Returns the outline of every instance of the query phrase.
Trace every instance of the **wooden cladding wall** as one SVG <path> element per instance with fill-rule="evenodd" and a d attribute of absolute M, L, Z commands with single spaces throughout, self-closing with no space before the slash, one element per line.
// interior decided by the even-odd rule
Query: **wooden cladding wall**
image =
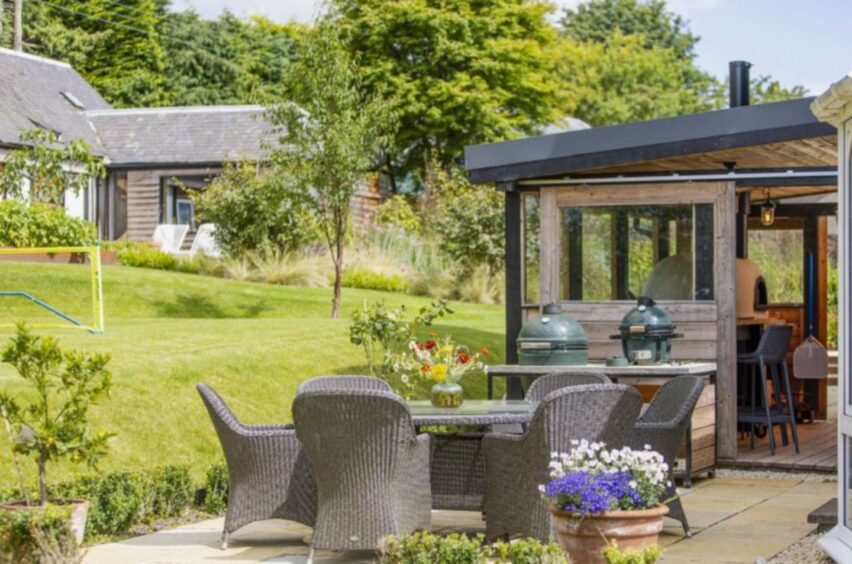
<path fill-rule="evenodd" d="M 127 240 L 132 241 L 147 242 L 151 241 L 155 230 L 161 219 L 161 180 L 181 176 L 212 176 L 222 172 L 220 168 L 190 168 L 185 169 L 167 169 L 127 170 Z"/>
<path fill-rule="evenodd" d="M 160 220 L 160 178 L 164 171 L 156 170 L 139 170 L 137 171 L 128 171 L 127 180 L 127 227 L 126 238 L 130 241 L 151 241 L 154 231 Z"/>
<path fill-rule="evenodd" d="M 718 456 L 733 459 L 736 455 L 736 323 L 735 300 L 735 241 L 736 187 L 732 182 L 704 182 L 700 183 L 683 183 L 542 187 L 540 194 L 541 212 L 541 302 L 546 303 L 558 300 L 560 284 L 560 207 L 580 206 L 714 204 L 714 301 L 683 301 L 661 302 L 660 306 L 669 313 L 683 338 L 673 344 L 673 357 L 678 360 L 716 361 L 718 368 L 715 395 Z M 621 353 L 620 343 L 608 337 L 616 333 L 621 319 L 636 304 L 629 302 L 614 301 L 610 302 L 561 302 L 563 310 L 583 325 L 590 340 L 590 359 L 599 360 Z M 538 307 L 526 307 L 525 320 L 538 313 Z"/>

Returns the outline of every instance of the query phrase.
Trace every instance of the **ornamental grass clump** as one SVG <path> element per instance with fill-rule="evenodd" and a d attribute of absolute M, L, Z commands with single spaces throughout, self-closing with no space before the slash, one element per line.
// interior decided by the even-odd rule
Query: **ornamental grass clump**
<path fill-rule="evenodd" d="M 648 509 L 658 506 L 663 501 L 662 497 L 670 485 L 668 467 L 662 456 L 646 445 L 645 450 L 636 450 L 626 447 L 619 449 L 606 449 L 606 445 L 602 443 L 574 440 L 570 453 L 553 453 L 550 465 L 550 481 L 540 487 L 541 493 L 551 504 L 564 513 L 580 518 L 620 510 L 626 511 Z"/>

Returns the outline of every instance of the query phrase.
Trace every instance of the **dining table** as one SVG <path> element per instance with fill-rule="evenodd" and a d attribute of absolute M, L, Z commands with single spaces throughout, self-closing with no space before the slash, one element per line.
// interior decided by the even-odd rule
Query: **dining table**
<path fill-rule="evenodd" d="M 429 400 L 414 400 L 407 402 L 417 432 L 428 432 L 431 436 L 431 450 L 430 477 L 433 509 L 482 511 L 484 506 L 485 478 L 485 465 L 483 449 L 483 437 L 496 426 L 505 425 L 516 427 L 520 431 L 531 421 L 538 403 L 524 400 L 465 400 L 460 407 L 452 408 L 434 407 Z"/>

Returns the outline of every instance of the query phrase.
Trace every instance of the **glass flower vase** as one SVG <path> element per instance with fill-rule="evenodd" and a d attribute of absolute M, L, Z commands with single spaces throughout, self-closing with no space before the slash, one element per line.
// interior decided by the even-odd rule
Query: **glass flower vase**
<path fill-rule="evenodd" d="M 434 384 L 431 390 L 431 402 L 433 406 L 440 408 L 456 408 L 462 405 L 463 401 L 463 387 L 457 383 L 444 382 Z"/>

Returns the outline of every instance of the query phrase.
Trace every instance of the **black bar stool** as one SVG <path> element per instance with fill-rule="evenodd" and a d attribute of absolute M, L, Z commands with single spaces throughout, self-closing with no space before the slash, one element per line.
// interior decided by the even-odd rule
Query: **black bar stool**
<path fill-rule="evenodd" d="M 791 392 L 786 358 L 792 333 L 792 325 L 770 325 L 763 334 L 755 351 L 737 356 L 737 363 L 747 368 L 746 392 L 750 392 L 750 400 L 738 406 L 737 424 L 747 424 L 750 428 L 750 448 L 754 450 L 755 426 L 761 424 L 767 427 L 771 454 L 775 454 L 776 444 L 772 425 L 780 425 L 782 444 L 786 446 L 788 442 L 786 423 L 790 425 L 796 453 L 800 451 L 795 416 L 795 402 Z M 775 403 L 774 407 L 770 406 L 770 395 L 767 379 L 771 377 Z"/>

